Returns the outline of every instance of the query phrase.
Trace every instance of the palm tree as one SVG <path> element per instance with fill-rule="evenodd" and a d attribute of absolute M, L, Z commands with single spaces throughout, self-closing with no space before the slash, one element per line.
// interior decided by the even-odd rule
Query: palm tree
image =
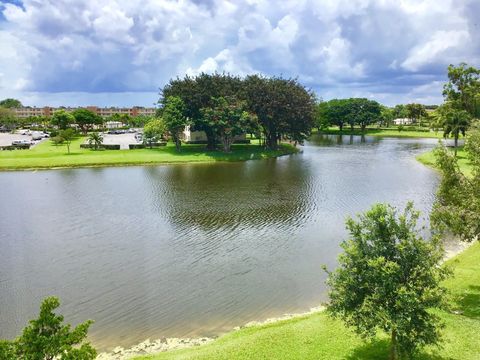
<path fill-rule="evenodd" d="M 102 145 L 103 139 L 103 138 L 101 134 L 97 132 L 94 132 L 89 135 L 88 140 L 89 145 L 93 145 L 94 149 L 96 150 Z"/>
<path fill-rule="evenodd" d="M 468 112 L 464 110 L 459 110 L 447 105 L 441 112 L 441 116 L 443 121 L 444 139 L 451 135 L 454 137 L 454 147 L 455 157 L 457 154 L 458 138 L 461 133 L 464 137 L 466 131 L 469 126 L 470 122 L 470 116 Z"/>

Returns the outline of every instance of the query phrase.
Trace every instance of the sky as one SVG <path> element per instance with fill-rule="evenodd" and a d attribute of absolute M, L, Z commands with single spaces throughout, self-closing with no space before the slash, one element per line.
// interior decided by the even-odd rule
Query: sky
<path fill-rule="evenodd" d="M 463 62 L 480 68 L 480 0 L 306 0 L 284 1 L 242 0 L 230 1 L 204 0 L 0 0 L 0 98 L 15 97 L 30 106 L 134 106 L 152 106 L 158 101 L 158 90 L 172 78 L 204 72 L 226 72 L 242 76 L 254 73 L 296 78 L 323 99 L 354 97 L 366 97 L 387 105 L 414 102 L 429 104 L 440 104 L 448 65 Z"/>

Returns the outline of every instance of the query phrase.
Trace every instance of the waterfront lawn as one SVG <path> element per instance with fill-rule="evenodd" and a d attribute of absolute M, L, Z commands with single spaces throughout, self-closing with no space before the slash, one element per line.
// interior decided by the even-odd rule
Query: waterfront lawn
<path fill-rule="evenodd" d="M 221 161 L 240 161 L 252 159 L 261 159 L 279 156 L 296 152 L 296 148 L 287 144 L 281 144 L 278 150 L 268 150 L 253 144 L 240 144 L 232 146 L 232 152 L 227 154 L 220 151 L 207 151 L 204 145 L 193 145 L 183 144 L 180 152 L 177 152 L 174 145 L 170 143 L 163 147 L 150 149 L 120 150 L 99 150 L 81 149 L 80 144 L 84 142 L 85 137 L 79 137 L 70 143 L 71 153 L 67 155 L 67 149 L 66 145 L 56 146 L 47 140 L 28 150 L 0 151 L 0 170 L 38 169 L 76 167 L 134 165 L 172 163 L 208 162 Z"/>
<path fill-rule="evenodd" d="M 457 154 L 458 162 L 459 166 L 461 170 L 466 176 L 470 176 L 473 170 L 469 162 L 466 152 L 462 148 L 458 148 Z M 416 159 L 425 165 L 436 168 L 435 162 L 436 162 L 433 149 L 431 150 L 418 155 L 417 155 Z"/>
<path fill-rule="evenodd" d="M 407 126 L 401 131 L 395 128 L 389 128 L 367 127 L 363 133 L 360 128 L 355 128 L 352 132 L 349 126 L 344 126 L 343 131 L 342 131 L 337 127 L 330 127 L 326 129 L 319 130 L 318 132 L 323 134 L 346 135 L 364 135 L 384 137 L 421 138 L 436 138 L 440 139 L 443 138 L 443 132 L 439 131 L 437 132 L 429 131 L 413 130 L 409 130 Z"/>
<path fill-rule="evenodd" d="M 324 311 L 310 316 L 235 331 L 221 337 L 212 343 L 201 347 L 167 352 L 152 356 L 142 357 L 137 359 L 163 360 L 168 359 L 319 359 L 382 360 L 388 358 L 389 344 L 387 337 L 382 335 L 372 342 L 363 341 L 339 321 L 330 318 Z M 415 359 L 422 360 L 441 360 L 454 359 L 469 360 L 480 359 L 480 281 L 480 243 L 477 243 L 446 263 L 454 268 L 454 277 L 444 283 L 451 293 L 449 300 L 450 309 L 437 312 L 446 325 L 442 332 L 444 337 L 442 348 L 430 347 L 422 351 Z"/>

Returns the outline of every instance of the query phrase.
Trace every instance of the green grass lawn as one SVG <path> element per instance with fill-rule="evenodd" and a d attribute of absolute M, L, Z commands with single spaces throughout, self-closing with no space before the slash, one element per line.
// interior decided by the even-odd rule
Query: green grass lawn
<path fill-rule="evenodd" d="M 51 141 L 47 140 L 28 150 L 0 151 L 0 170 L 38 169 L 53 168 L 76 167 L 153 164 L 225 161 L 240 161 L 252 159 L 260 159 L 279 156 L 296 152 L 296 148 L 287 144 L 281 144 L 278 150 L 267 150 L 255 144 L 232 145 L 232 152 L 227 154 L 220 151 L 205 151 L 205 145 L 182 145 L 181 151 L 177 152 L 173 144 L 169 144 L 165 147 L 150 149 L 120 150 L 99 150 L 81 149 L 80 145 L 84 140 L 83 136 L 74 140 L 71 145 L 71 153 L 67 155 L 67 146 L 54 146 Z"/>
<path fill-rule="evenodd" d="M 470 164 L 465 151 L 461 148 L 459 148 L 457 153 L 458 163 L 461 170 L 466 176 L 470 176 L 473 170 Z M 416 157 L 417 160 L 426 165 L 435 168 L 435 158 L 433 150 L 421 154 Z"/>
<path fill-rule="evenodd" d="M 394 128 L 383 129 L 368 127 L 363 134 L 360 128 L 355 128 L 352 132 L 349 126 L 343 128 L 343 131 L 340 131 L 338 127 L 330 127 L 327 129 L 317 131 L 324 134 L 349 135 L 364 135 L 384 137 L 396 137 L 419 138 L 436 138 L 440 139 L 443 137 L 443 133 L 441 131 L 437 132 L 414 130 L 416 131 L 409 130 L 407 126 L 404 130 L 400 131 Z"/>
<path fill-rule="evenodd" d="M 283 321 L 268 325 L 246 328 L 226 334 L 210 344 L 199 347 L 161 353 L 157 355 L 137 358 L 161 360 L 168 359 L 317 359 L 383 360 L 388 358 L 389 344 L 387 337 L 381 335 L 373 342 L 363 341 L 339 321 L 331 318 L 323 311 L 306 317 Z M 437 312 L 447 326 L 443 331 L 444 340 L 441 348 L 430 347 L 421 352 L 415 359 L 445 360 L 449 359 L 470 360 L 480 360 L 480 243 L 477 243 L 447 263 L 454 268 L 454 277 L 444 283 L 451 293 L 449 300 L 450 309 Z"/>

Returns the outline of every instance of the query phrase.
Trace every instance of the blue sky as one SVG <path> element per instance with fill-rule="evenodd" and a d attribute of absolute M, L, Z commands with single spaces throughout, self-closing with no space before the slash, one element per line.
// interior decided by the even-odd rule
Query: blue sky
<path fill-rule="evenodd" d="M 446 66 L 463 62 L 480 67 L 480 0 L 308 0 L 286 1 L 239 0 L 233 1 L 207 0 L 77 0 L 0 0 L 0 98 L 17 97 L 26 105 L 48 105 L 151 106 L 158 98 L 158 89 L 173 77 L 202 72 L 223 71 L 241 75 L 256 73 L 297 78 L 324 99 L 347 97 L 369 97 L 387 105 L 410 102 L 433 104 L 442 102 L 441 90 L 446 78 Z"/>

